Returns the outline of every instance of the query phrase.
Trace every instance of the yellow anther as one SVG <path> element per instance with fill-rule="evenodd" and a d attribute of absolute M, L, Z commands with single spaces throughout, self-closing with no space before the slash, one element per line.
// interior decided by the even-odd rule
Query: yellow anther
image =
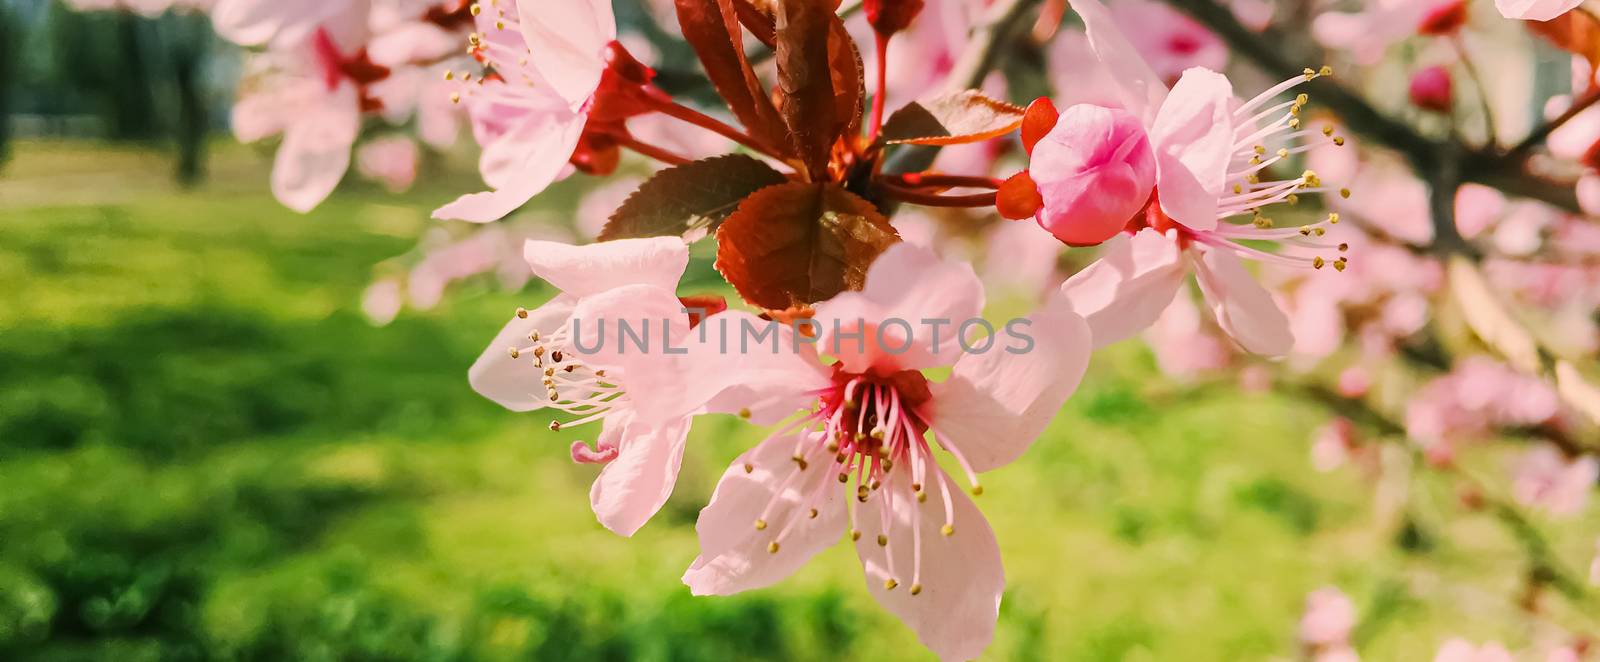
<path fill-rule="evenodd" d="M 953 525 L 949 524 L 944 524 L 941 529 L 941 534 L 945 536 L 949 536 L 953 535 L 954 531 Z"/>
<path fill-rule="evenodd" d="M 808 516 L 810 519 L 814 519 L 818 517 L 819 513 L 817 509 L 813 508 L 808 510 Z"/>
<path fill-rule="evenodd" d="M 470 14 L 473 16 L 477 16 L 481 14 L 482 8 L 479 4 L 473 3 L 470 7 Z"/>
<path fill-rule="evenodd" d="M 1259 145 L 1254 147 L 1254 152 L 1259 155 L 1264 155 L 1267 151 L 1265 146 Z"/>
<path fill-rule="evenodd" d="M 927 496 L 926 492 L 920 490 L 916 492 L 916 498 L 919 503 L 923 503 L 927 501 Z"/>
<path fill-rule="evenodd" d="M 743 465 L 744 472 L 748 474 L 752 473 L 754 468 L 752 464 L 747 463 Z"/>
<path fill-rule="evenodd" d="M 767 527 L 767 522 L 763 519 L 757 519 L 754 524 L 755 530 L 765 530 Z"/>
<path fill-rule="evenodd" d="M 752 417 L 752 411 L 748 408 L 741 408 L 738 413 L 738 416 L 743 419 L 748 419 Z"/>
<path fill-rule="evenodd" d="M 551 420 L 548 427 L 552 431 L 560 431 L 563 425 L 557 420 Z"/>
<path fill-rule="evenodd" d="M 1334 212 L 1329 214 L 1328 219 L 1329 224 L 1338 224 L 1340 220 L 1340 216 L 1338 212 Z"/>
<path fill-rule="evenodd" d="M 1335 131 L 1334 127 L 1331 125 L 1327 125 L 1323 127 L 1322 132 L 1325 136 L 1332 136 Z"/>
<path fill-rule="evenodd" d="M 453 80 L 454 76 L 454 71 L 447 69 L 444 73 L 444 78 L 446 81 Z"/>
<path fill-rule="evenodd" d="M 914 596 L 919 595 L 922 590 L 922 585 L 919 583 L 914 583 L 910 588 L 910 594 Z"/>
<path fill-rule="evenodd" d="M 852 541 L 859 541 L 861 534 L 860 530 L 852 529 L 850 533 Z"/>
<path fill-rule="evenodd" d="M 1320 269 L 1324 267 L 1325 263 L 1324 259 L 1320 256 L 1316 256 L 1313 260 L 1313 267 L 1316 269 Z"/>
<path fill-rule="evenodd" d="M 883 534 L 879 534 L 877 537 L 877 544 L 882 547 L 887 546 L 888 540 L 887 536 Z"/>
<path fill-rule="evenodd" d="M 510 358 L 514 359 L 518 359 L 520 356 L 520 351 L 515 347 L 510 347 L 509 352 Z"/>
<path fill-rule="evenodd" d="M 975 484 L 971 489 L 971 493 L 975 496 L 979 496 L 983 494 L 983 489 L 982 485 Z"/>
<path fill-rule="evenodd" d="M 1301 124 L 1299 117 L 1292 117 L 1286 124 L 1292 129 L 1299 129 Z"/>
<path fill-rule="evenodd" d="M 885 580 L 884 585 L 885 590 L 892 590 L 898 586 L 898 582 L 894 578 L 890 578 Z"/>
<path fill-rule="evenodd" d="M 1334 73 L 1333 67 L 1325 65 L 1319 70 L 1318 74 L 1321 76 L 1332 76 Z"/>
<path fill-rule="evenodd" d="M 451 92 L 450 99 L 453 104 L 459 104 L 461 97 L 460 93 L 456 92 Z"/>
<path fill-rule="evenodd" d="M 1347 199 L 1350 197 L 1351 193 L 1350 189 L 1346 188 L 1341 188 L 1340 193 L 1340 197 Z"/>
<path fill-rule="evenodd" d="M 1346 144 L 1346 139 L 1341 136 L 1333 138 L 1333 144 L 1336 146 L 1341 147 Z"/>
<path fill-rule="evenodd" d="M 1280 158 L 1287 158 L 1289 154 L 1289 150 L 1286 148 L 1281 148 L 1277 150 L 1276 155 Z"/>
<path fill-rule="evenodd" d="M 525 319 L 529 316 L 529 312 L 524 308 L 520 307 L 516 309 L 516 316 L 521 319 Z"/>
<path fill-rule="evenodd" d="M 1303 106 L 1309 102 L 1309 95 L 1305 93 L 1301 93 L 1296 96 L 1295 104 Z"/>
<path fill-rule="evenodd" d="M 768 549 L 769 553 L 774 554 L 778 553 L 779 547 L 779 543 L 775 541 L 770 543 L 769 544 Z"/>

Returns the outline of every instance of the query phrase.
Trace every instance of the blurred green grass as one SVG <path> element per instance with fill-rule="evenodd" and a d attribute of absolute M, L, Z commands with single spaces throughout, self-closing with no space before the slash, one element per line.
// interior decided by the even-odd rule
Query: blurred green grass
<path fill-rule="evenodd" d="M 850 550 L 838 546 L 778 587 L 730 598 L 691 598 L 677 578 L 695 554 L 694 519 L 726 462 L 761 435 L 734 420 L 704 419 L 696 426 L 677 492 L 661 515 L 630 541 L 597 526 L 585 496 L 595 469 L 568 461 L 566 443 L 593 430 L 549 432 L 539 416 L 515 416 L 474 395 L 464 370 L 515 305 L 535 305 L 546 296 L 535 289 L 517 296 L 469 285 L 428 313 L 406 312 L 386 328 L 370 327 L 355 309 L 373 264 L 410 249 L 432 206 L 474 186 L 470 177 L 441 175 L 399 198 L 351 185 L 309 216 L 286 212 L 266 195 L 266 163 L 250 150 L 229 146 L 214 154 L 212 184 L 194 193 L 173 190 L 158 159 L 135 150 L 55 143 L 23 144 L 0 187 L 0 528 L 0 660 L 693 660 L 928 659 L 910 632 L 872 603 Z M 1174 386 L 1157 376 L 1144 350 L 1130 344 L 1098 356 L 1084 387 L 1027 457 L 987 477 L 983 507 L 1000 539 L 1009 579 L 997 639 L 986 658 L 1014 660 L 1246 660 L 1294 657 L 1295 627 L 1307 591 L 1334 583 L 1352 595 L 1365 616 L 1363 654 L 1374 660 L 1425 660 L 1443 637 L 1459 631 L 1523 642 L 1535 636 L 1511 615 L 1519 564 L 1513 543 L 1482 516 L 1455 517 L 1448 487 L 1425 485 L 1420 544 L 1398 545 L 1393 518 L 1379 510 L 1357 471 L 1315 474 L 1307 464 L 1307 439 L 1325 414 L 1278 397 Z M 1585 525 L 1558 540 L 1570 563 L 1585 561 L 1596 527 Z M 571 207 L 573 187 L 564 187 L 546 204 Z"/>

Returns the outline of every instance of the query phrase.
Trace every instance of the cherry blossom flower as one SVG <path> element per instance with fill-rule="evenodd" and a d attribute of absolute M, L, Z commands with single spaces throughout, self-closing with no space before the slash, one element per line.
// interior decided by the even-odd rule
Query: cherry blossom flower
<path fill-rule="evenodd" d="M 592 450 L 576 441 L 572 450 L 574 461 L 605 464 L 590 492 L 591 504 L 600 523 L 620 535 L 631 535 L 661 507 L 673 489 L 691 419 L 704 408 L 709 392 L 681 387 L 678 377 L 689 373 L 683 364 L 692 357 L 662 351 L 630 352 L 586 335 L 604 332 L 604 320 L 637 320 L 667 324 L 665 341 L 684 346 L 689 324 L 674 290 L 688 260 L 687 246 L 675 238 L 621 240 L 583 246 L 529 240 L 523 252 L 534 273 L 562 292 L 535 310 L 519 310 L 468 371 L 474 390 L 509 409 L 520 412 L 548 409 L 574 418 L 549 424 L 554 431 L 599 421 L 602 425 Z"/>
<path fill-rule="evenodd" d="M 1580 512 L 1587 503 L 1589 495 L 1600 475 L 1600 462 L 1590 456 L 1569 459 L 1552 445 L 1542 445 L 1527 451 L 1517 465 L 1514 473 L 1512 491 L 1517 501 L 1526 506 L 1539 508 L 1556 517 L 1569 517 Z"/>
<path fill-rule="evenodd" d="M 617 30 L 609 0 L 579 0 L 554 8 L 537 6 L 530 0 L 476 6 L 478 31 L 470 37 L 472 53 L 495 72 L 491 78 L 460 74 L 460 88 L 455 97 L 467 104 L 482 151 L 479 168 L 491 191 L 465 195 L 433 212 L 434 219 L 494 222 L 519 207 L 552 183 L 571 172 L 569 168 L 595 108 L 609 62 L 626 53 L 616 42 Z"/>
<path fill-rule="evenodd" d="M 269 52 L 256 62 L 263 70 L 245 86 L 246 92 L 232 110 L 232 127 L 239 140 L 250 143 L 280 133 L 283 137 L 276 155 L 271 176 L 271 188 L 276 198 L 288 208 L 304 213 L 318 205 L 335 189 L 350 165 L 351 149 L 359 134 L 362 112 L 375 106 L 367 87 L 390 74 L 388 69 L 372 63 L 358 42 L 339 41 L 334 35 L 356 33 L 361 30 L 331 25 L 311 33 L 306 39 Z M 364 20 L 363 14 L 347 20 Z"/>
<path fill-rule="evenodd" d="M 871 265 L 863 291 L 844 293 L 816 307 L 817 344 L 803 352 L 753 350 L 735 357 L 739 370 L 723 369 L 734 388 L 711 407 L 716 411 L 735 411 L 759 422 L 774 422 L 799 408 L 802 414 L 731 464 L 697 522 L 702 551 L 682 578 L 695 595 L 724 595 L 767 586 L 798 570 L 808 559 L 848 532 L 863 566 L 871 595 L 910 626 L 926 646 L 945 660 L 977 657 L 992 638 L 1004 581 L 998 547 L 982 513 L 935 461 L 928 435 L 953 456 L 979 494 L 978 474 L 1010 463 L 1024 452 L 1075 388 L 1087 365 L 1089 335 L 1085 324 L 1058 295 L 1027 319 L 1033 346 L 1024 353 L 1011 353 L 996 345 L 983 352 L 958 352 L 954 327 L 941 334 L 892 332 L 896 320 L 969 320 L 980 314 L 984 299 L 981 283 L 968 265 L 942 262 L 928 250 L 902 243 L 891 247 Z M 944 382 L 930 382 L 921 370 L 954 364 Z M 851 343 L 853 332 L 878 337 L 881 344 Z M 826 365 L 817 358 L 819 348 L 838 360 Z"/>
<path fill-rule="evenodd" d="M 1582 0 L 1495 0 L 1496 8 L 1504 18 L 1535 21 L 1548 21 L 1556 18 L 1582 4 Z"/>
<path fill-rule="evenodd" d="M 1123 108 L 1143 122 L 1156 158 L 1156 185 L 1144 215 L 1128 224 L 1134 239 L 1108 246 L 1105 257 L 1063 285 L 1095 330 L 1096 346 L 1112 343 L 1149 326 L 1177 293 L 1185 274 L 1192 267 L 1221 327 L 1248 351 L 1270 355 L 1286 354 L 1293 342 L 1286 317 L 1263 288 L 1253 280 L 1238 258 L 1245 257 L 1272 264 L 1323 267 L 1329 260 L 1320 254 L 1309 257 L 1267 252 L 1239 242 L 1257 239 L 1332 251 L 1333 247 L 1316 240 L 1337 217 L 1313 225 L 1275 230 L 1261 210 L 1276 203 L 1293 201 L 1301 194 L 1328 191 L 1313 171 L 1289 180 L 1262 182 L 1258 174 L 1273 164 L 1322 144 L 1343 142 L 1326 131 L 1302 130 L 1299 114 L 1306 101 L 1304 95 L 1273 105 L 1275 97 L 1323 73 L 1314 71 L 1276 85 L 1250 101 L 1236 105 L 1226 76 L 1201 68 L 1187 70 L 1170 92 L 1110 19 L 1104 6 L 1095 0 L 1072 0 L 1071 4 L 1083 18 L 1096 56 L 1121 84 Z M 1254 217 L 1249 225 L 1222 221 L 1244 214 Z M 1331 265 L 1342 271 L 1347 260 L 1339 256 Z"/>
<path fill-rule="evenodd" d="M 1488 642 L 1480 646 L 1475 646 L 1467 640 L 1456 638 L 1445 642 L 1434 657 L 1433 662 L 1515 662 L 1510 652 L 1497 642 Z"/>
<path fill-rule="evenodd" d="M 1414 34 L 1431 7 L 1424 0 L 1368 0 L 1362 10 L 1353 12 L 1328 11 L 1319 15 L 1312 21 L 1312 36 L 1327 48 L 1345 50 L 1358 64 L 1369 65 L 1377 63 L 1391 45 Z"/>
<path fill-rule="evenodd" d="M 1163 374 L 1180 379 L 1188 379 L 1227 368 L 1234 358 L 1232 346 L 1207 329 L 1197 306 L 1188 297 L 1174 297 L 1168 307 L 1143 335 L 1154 353 L 1158 368 Z"/>
<path fill-rule="evenodd" d="M 1221 39 L 1190 17 L 1164 3 L 1151 0 L 1116 0 L 1109 7 L 1112 19 L 1164 82 L 1173 83 L 1186 70 L 1194 66 L 1219 71 L 1227 65 L 1228 49 Z"/>
<path fill-rule="evenodd" d="M 1350 637 L 1356 623 L 1356 613 L 1354 605 L 1344 593 L 1335 587 L 1324 587 L 1314 591 L 1307 596 L 1305 609 L 1299 624 L 1299 638 L 1302 643 L 1317 653 L 1348 650 Z M 1317 660 L 1332 659 L 1318 656 Z"/>

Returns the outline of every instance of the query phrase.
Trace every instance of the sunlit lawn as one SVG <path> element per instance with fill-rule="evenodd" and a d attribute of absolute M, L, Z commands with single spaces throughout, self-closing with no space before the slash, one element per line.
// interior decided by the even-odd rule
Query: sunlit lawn
<path fill-rule="evenodd" d="M 26 144 L 0 179 L 0 659 L 532 659 L 539 660 L 926 659 L 911 633 L 871 602 L 851 550 L 839 545 L 778 587 L 733 598 L 691 598 L 677 579 L 695 554 L 694 519 L 726 462 L 761 435 L 736 420 L 703 419 L 696 427 L 677 492 L 662 514 L 630 541 L 601 530 L 587 508 L 594 467 L 571 464 L 566 445 L 592 428 L 550 433 L 543 417 L 511 415 L 470 392 L 465 369 L 515 305 L 536 305 L 544 295 L 467 286 L 430 313 L 407 312 L 387 328 L 373 328 L 356 309 L 374 263 L 410 249 L 430 207 L 474 185 L 468 175 L 425 178 L 429 185 L 400 198 L 352 185 L 308 217 L 286 212 L 267 196 L 265 161 L 238 147 L 214 155 L 211 185 L 181 193 L 166 182 L 166 161 L 131 150 Z M 1419 485 L 1409 507 L 1423 531 L 1399 545 L 1400 516 L 1374 507 L 1373 490 L 1355 470 L 1315 474 L 1306 458 L 1310 431 L 1325 418 L 1318 409 L 1224 387 L 1185 388 L 1157 378 L 1143 349 L 1130 344 L 1098 357 L 1083 388 L 1028 456 L 988 477 L 980 500 L 1001 542 L 1009 584 L 992 660 L 1247 660 L 1295 657 L 1295 626 L 1307 591 L 1334 583 L 1350 593 L 1364 614 L 1362 653 L 1372 660 L 1426 660 L 1442 637 L 1460 631 L 1526 645 L 1540 634 L 1515 617 L 1518 548 L 1486 515 L 1461 514 L 1447 485 Z M 1596 526 L 1561 526 L 1556 550 L 1568 565 L 1586 564 Z M 551 199 L 570 205 L 570 187 Z"/>

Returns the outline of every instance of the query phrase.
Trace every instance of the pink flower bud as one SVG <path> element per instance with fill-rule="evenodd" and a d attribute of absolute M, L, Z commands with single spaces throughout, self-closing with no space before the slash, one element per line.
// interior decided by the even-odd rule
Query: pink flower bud
<path fill-rule="evenodd" d="M 1447 69 L 1441 66 L 1433 66 L 1420 70 L 1414 74 L 1410 83 L 1409 94 L 1412 104 L 1422 109 L 1440 113 L 1449 113 L 1453 106 L 1453 84 L 1451 76 Z"/>
<path fill-rule="evenodd" d="M 1043 203 L 1035 216 L 1038 223 L 1064 243 L 1074 246 L 1091 246 L 1107 241 L 1125 228 L 1130 218 L 1144 207 L 1155 184 L 1155 157 L 1140 120 L 1125 111 L 1081 103 L 1064 111 L 1055 125 L 1033 148 L 1029 172 Z"/>

